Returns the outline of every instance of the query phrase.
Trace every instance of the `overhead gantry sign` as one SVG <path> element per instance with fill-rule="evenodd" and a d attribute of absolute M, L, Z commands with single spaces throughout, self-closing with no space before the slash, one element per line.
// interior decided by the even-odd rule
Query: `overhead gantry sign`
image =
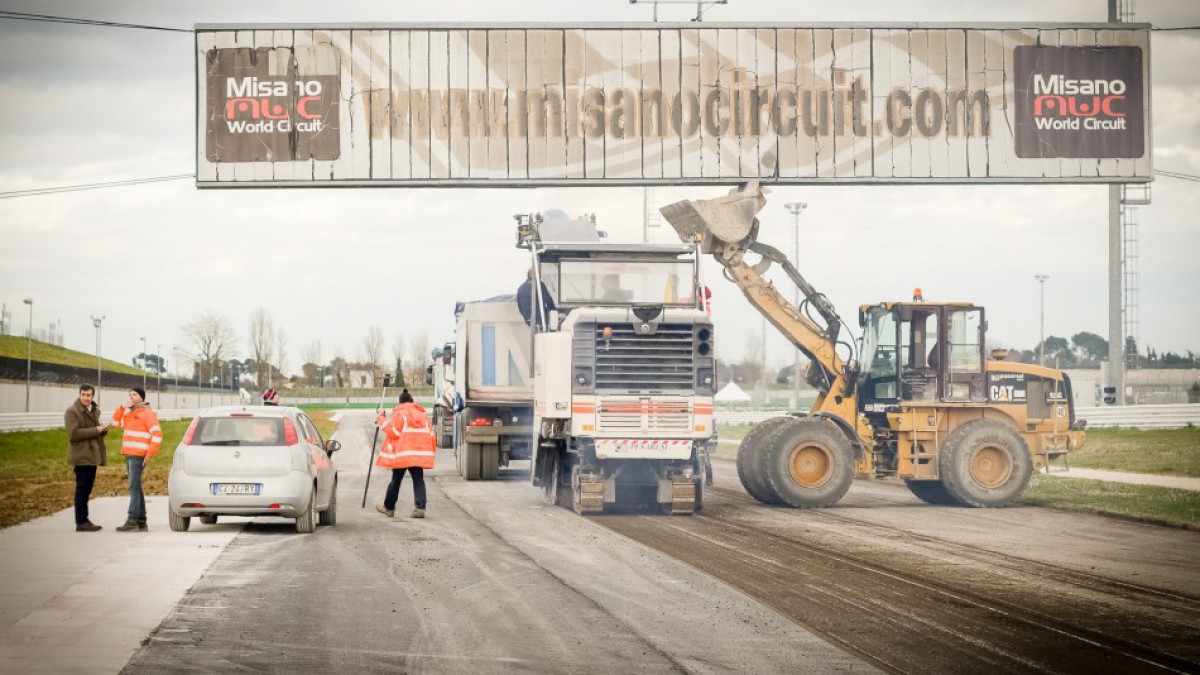
<path fill-rule="evenodd" d="M 770 184 L 856 183 L 1143 182 L 1151 178 L 1149 106 L 1149 32 L 1144 25 L 792 25 L 643 24 L 600 26 L 197 26 L 198 139 L 197 181 L 200 186 L 429 185 L 448 186 L 722 184 L 754 179 Z"/>

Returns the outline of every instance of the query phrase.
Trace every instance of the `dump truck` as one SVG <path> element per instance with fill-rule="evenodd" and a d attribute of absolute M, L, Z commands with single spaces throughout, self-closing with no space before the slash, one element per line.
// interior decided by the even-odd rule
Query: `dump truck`
<path fill-rule="evenodd" d="M 843 338 L 843 321 L 826 296 L 818 292 L 780 251 L 757 240 L 759 225 L 756 215 L 766 203 L 761 186 L 753 182 L 717 199 L 680 201 L 659 210 L 684 242 L 694 242 L 724 267 L 726 277 L 738 286 L 750 303 L 810 361 L 806 380 L 820 393 L 808 413 L 775 417 L 757 425 L 741 442 L 737 458 L 738 475 L 747 492 L 762 503 L 804 508 L 830 506 L 842 498 L 856 478 L 899 477 L 914 495 L 927 503 L 1001 508 L 1020 499 L 1033 471 L 1083 446 L 1086 422 L 1076 419 L 1070 378 L 1060 370 L 1003 360 L 1004 350 L 987 351 L 985 308 L 966 302 L 927 302 L 916 292 L 912 300 L 861 305 L 857 316 L 863 335 L 859 341 Z M 779 264 L 804 297 L 799 306 L 792 304 L 764 277 L 771 264 Z M 759 259 L 748 263 L 751 252 Z"/>
<path fill-rule="evenodd" d="M 492 480 L 513 460 L 531 459 L 533 383 L 529 380 L 531 338 L 513 296 L 498 296 L 486 300 L 457 303 L 455 310 L 455 341 L 444 346 L 439 359 L 427 372 L 435 385 L 435 425 L 442 443 L 454 443 L 459 472 L 466 480 Z M 453 420 L 452 434 L 446 435 L 445 424 L 438 424 L 447 416 Z"/>
<path fill-rule="evenodd" d="M 534 459 L 531 474 L 533 484 L 543 489 L 546 500 L 585 514 L 633 508 L 686 516 L 701 507 L 704 482 L 711 481 L 710 453 L 715 442 L 712 405 L 716 382 L 713 325 L 702 296 L 696 247 L 678 244 L 609 243 L 591 218 L 544 218 L 539 214 L 518 215 L 518 247 L 530 251 L 530 277 L 524 288 L 527 325 L 533 337 Z"/>

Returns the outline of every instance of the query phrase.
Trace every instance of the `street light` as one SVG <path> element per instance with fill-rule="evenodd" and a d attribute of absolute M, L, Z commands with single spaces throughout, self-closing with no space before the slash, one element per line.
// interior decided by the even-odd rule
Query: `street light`
<path fill-rule="evenodd" d="M 101 336 L 102 324 L 107 316 L 96 317 L 92 315 L 91 319 L 96 331 L 96 344 L 97 374 L 96 389 L 99 390 L 101 386 L 102 374 L 101 349 Z"/>
<path fill-rule="evenodd" d="M 147 346 L 145 337 L 141 337 L 140 339 L 142 343 L 143 349 L 141 356 L 141 364 L 143 372 L 143 391 L 145 390 L 147 379 L 146 367 L 147 355 Z"/>
<path fill-rule="evenodd" d="M 808 205 L 803 202 L 794 202 L 783 205 L 792 214 L 794 223 L 794 255 L 792 264 L 798 268 L 799 262 L 799 218 L 801 213 Z M 799 408 L 800 392 L 800 351 L 796 348 L 794 361 L 793 384 L 794 407 Z M 800 303 L 800 289 L 797 285 L 795 289 L 794 301 L 798 310 Z"/>
<path fill-rule="evenodd" d="M 1040 283 L 1040 331 L 1039 354 L 1039 365 L 1044 366 L 1044 339 L 1044 296 L 1045 282 L 1049 279 L 1049 275 L 1043 274 L 1036 274 L 1035 279 Z"/>
<path fill-rule="evenodd" d="M 161 343 L 156 344 L 156 375 L 159 405 L 162 406 L 162 386 L 161 375 L 165 367 L 164 362 L 161 356 Z"/>
<path fill-rule="evenodd" d="M 27 374 L 26 385 L 25 408 L 26 413 L 30 412 L 30 385 L 31 377 L 32 347 L 33 319 L 33 298 L 26 298 L 22 301 L 29 306 L 29 325 L 27 337 Z"/>

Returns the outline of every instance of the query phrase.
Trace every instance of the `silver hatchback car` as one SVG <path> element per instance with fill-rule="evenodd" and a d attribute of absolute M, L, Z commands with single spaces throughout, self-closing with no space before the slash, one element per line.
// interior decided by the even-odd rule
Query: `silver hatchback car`
<path fill-rule="evenodd" d="M 341 444 L 333 440 L 323 442 L 313 422 L 298 408 L 267 406 L 208 408 L 195 417 L 175 452 L 168 483 L 170 527 L 175 531 L 187 531 L 192 517 L 199 517 L 202 523 L 215 524 L 219 516 L 277 516 L 296 519 L 296 531 L 304 533 L 313 533 L 317 524 L 332 525 L 336 523 L 336 496 L 337 474 L 331 457 Z"/>

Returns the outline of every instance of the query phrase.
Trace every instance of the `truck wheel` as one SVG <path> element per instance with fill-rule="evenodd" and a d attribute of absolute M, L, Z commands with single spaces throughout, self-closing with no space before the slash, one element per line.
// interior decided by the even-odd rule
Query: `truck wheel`
<path fill-rule="evenodd" d="M 1028 483 L 1032 472 L 1032 462 L 1026 442 L 1017 431 L 999 421 L 983 419 L 969 421 L 951 432 L 939 454 L 939 469 L 943 484 L 951 497 L 964 505 L 983 508 L 1008 506 L 1020 498 Z"/>
<path fill-rule="evenodd" d="M 465 446 L 463 461 L 463 470 L 462 474 L 465 479 L 469 481 L 481 480 L 481 465 L 482 445 L 474 443 L 466 443 Z"/>
<path fill-rule="evenodd" d="M 548 450 L 543 464 L 544 470 L 542 482 L 542 486 L 544 491 L 544 501 L 549 505 L 558 505 L 559 499 L 559 493 L 560 453 L 557 448 L 552 450 Z"/>
<path fill-rule="evenodd" d="M 481 444 L 480 449 L 480 479 L 485 480 L 495 480 L 498 476 L 500 464 L 499 444 Z"/>
<path fill-rule="evenodd" d="M 737 455 L 737 469 L 739 478 L 746 492 L 760 502 L 773 505 L 782 503 L 778 496 L 773 493 L 764 473 L 753 468 L 759 464 L 758 459 L 760 455 L 764 455 L 762 442 L 783 424 L 796 418 L 782 416 L 768 419 L 754 426 L 742 440 Z"/>
<path fill-rule="evenodd" d="M 929 504 L 936 505 L 954 505 L 958 503 L 947 491 L 944 485 L 941 481 L 924 480 L 906 480 L 905 483 L 914 496 Z"/>
<path fill-rule="evenodd" d="M 766 476 L 773 491 L 785 504 L 798 508 L 818 508 L 832 505 L 841 499 L 851 486 L 854 477 L 852 453 L 848 439 L 833 423 L 816 418 L 797 418 L 783 425 L 765 442 Z"/>

